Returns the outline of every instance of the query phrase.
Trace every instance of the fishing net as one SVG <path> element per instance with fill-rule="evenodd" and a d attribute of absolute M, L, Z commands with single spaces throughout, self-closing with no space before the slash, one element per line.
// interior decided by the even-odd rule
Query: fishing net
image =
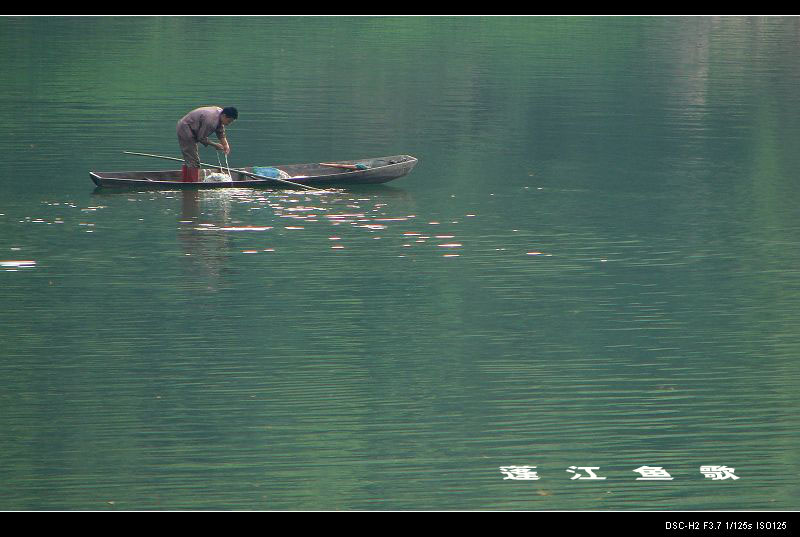
<path fill-rule="evenodd" d="M 227 182 L 232 182 L 232 178 L 229 174 L 218 172 L 212 172 L 212 170 L 207 170 L 205 169 L 201 171 L 203 176 L 202 178 L 202 182 L 210 183 Z"/>

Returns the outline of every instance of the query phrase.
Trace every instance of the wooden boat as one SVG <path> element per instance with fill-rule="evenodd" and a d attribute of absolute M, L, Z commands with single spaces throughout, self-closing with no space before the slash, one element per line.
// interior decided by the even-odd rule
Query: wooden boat
<path fill-rule="evenodd" d="M 182 170 L 110 172 L 90 172 L 90 178 L 99 187 L 142 187 L 148 189 L 201 188 L 292 188 L 292 185 L 277 179 L 283 179 L 288 182 L 320 188 L 335 188 L 340 186 L 385 183 L 408 174 L 419 161 L 409 154 L 376 158 L 339 161 L 322 164 L 318 163 L 282 165 L 270 167 L 285 172 L 276 178 L 254 176 L 253 167 L 231 169 L 231 182 L 182 182 Z M 222 168 L 223 172 L 227 173 L 227 169 Z M 214 171 L 219 171 L 215 166 Z"/>

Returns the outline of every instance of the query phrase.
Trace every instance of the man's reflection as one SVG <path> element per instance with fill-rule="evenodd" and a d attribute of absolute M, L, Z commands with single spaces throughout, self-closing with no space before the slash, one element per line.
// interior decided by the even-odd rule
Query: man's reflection
<path fill-rule="evenodd" d="M 183 254 L 184 269 L 187 280 L 199 282 L 209 290 L 218 290 L 220 277 L 228 256 L 229 238 L 225 232 L 218 229 L 226 226 L 229 222 L 230 202 L 226 192 L 222 191 L 209 192 L 192 189 L 187 189 L 182 192 L 182 203 L 181 220 L 178 235 Z M 202 201 L 219 201 L 213 209 L 208 210 L 208 214 L 203 214 Z"/>

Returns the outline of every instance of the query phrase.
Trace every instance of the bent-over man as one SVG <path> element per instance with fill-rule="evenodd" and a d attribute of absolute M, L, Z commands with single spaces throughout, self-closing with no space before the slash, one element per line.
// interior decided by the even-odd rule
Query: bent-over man
<path fill-rule="evenodd" d="M 177 135 L 179 144 L 184 160 L 184 164 L 182 168 L 182 177 L 184 182 L 199 182 L 200 161 L 197 144 L 201 143 L 206 146 L 211 145 L 220 151 L 224 151 L 226 155 L 230 153 L 230 146 L 226 138 L 225 127 L 238 118 L 238 110 L 234 107 L 222 108 L 215 106 L 197 108 L 185 115 L 177 124 Z M 216 133 L 219 143 L 210 141 L 207 136 Z"/>

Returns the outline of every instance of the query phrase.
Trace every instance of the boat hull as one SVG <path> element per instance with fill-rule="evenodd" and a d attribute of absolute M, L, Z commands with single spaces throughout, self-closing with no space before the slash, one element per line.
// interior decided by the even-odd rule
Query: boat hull
<path fill-rule="evenodd" d="M 338 161 L 329 164 L 353 165 L 358 164 L 366 164 L 366 169 L 345 169 L 316 163 L 273 166 L 289 175 L 285 180 L 294 183 L 322 188 L 335 188 L 341 186 L 385 183 L 406 175 L 414 168 L 419 160 L 409 154 L 369 159 Z M 90 178 L 99 187 L 137 187 L 149 189 L 174 189 L 267 188 L 292 189 L 293 185 L 269 178 L 259 179 L 231 170 L 232 182 L 182 182 L 182 170 L 159 170 L 154 171 L 102 172 L 90 172 Z M 252 173 L 254 168 L 249 167 L 242 170 Z"/>

